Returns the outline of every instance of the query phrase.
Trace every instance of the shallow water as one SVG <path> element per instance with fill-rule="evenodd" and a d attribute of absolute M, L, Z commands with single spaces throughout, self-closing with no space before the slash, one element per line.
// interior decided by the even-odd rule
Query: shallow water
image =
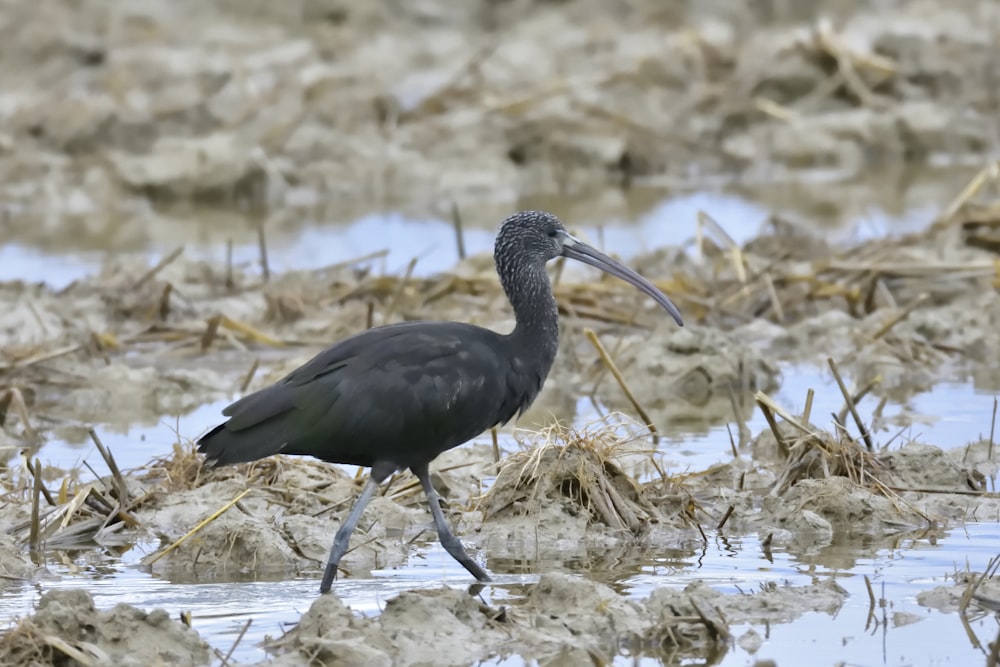
<path fill-rule="evenodd" d="M 931 390 L 914 396 L 904 405 L 889 403 L 883 413 L 886 419 L 896 418 L 913 422 L 910 426 L 886 428 L 872 433 L 875 444 L 896 447 L 912 439 L 948 449 L 965 445 L 988 435 L 994 398 L 999 388 L 979 387 L 967 382 L 940 382 Z M 228 399 L 202 405 L 184 416 L 164 415 L 158 424 L 150 426 L 96 426 L 100 439 L 112 452 L 120 468 L 133 469 L 145 465 L 154 457 L 168 455 L 179 434 L 183 441 L 195 439 L 222 420 L 221 410 L 230 403 Z M 737 436 L 736 425 L 714 424 L 697 432 L 662 427 L 659 450 L 669 471 L 704 469 L 731 457 L 730 430 Z M 841 410 L 843 401 L 830 374 L 808 365 L 788 365 L 782 369 L 782 386 L 772 397 L 794 414 L 801 413 L 808 388 L 815 389 L 812 421 L 822 428 L 832 430 L 831 414 Z M 88 440 L 72 443 L 50 438 L 38 455 L 44 464 L 75 470 L 85 459 L 99 474 L 104 474 L 104 464 L 95 446 Z M 598 420 L 599 415 L 589 397 L 581 397 L 577 402 L 574 426 L 584 428 Z M 519 449 L 514 426 L 509 425 L 500 432 L 501 448 L 508 452 Z M 754 409 L 745 423 L 752 434 L 757 434 L 768 428 L 761 411 Z M 858 404 L 859 411 L 866 422 L 878 401 L 869 397 Z M 484 443 L 491 442 L 488 433 L 475 441 Z M 85 479 L 91 475 L 84 470 L 81 476 Z"/>
<path fill-rule="evenodd" d="M 836 544 L 808 557 L 775 550 L 768 562 L 756 536 L 738 537 L 708 533 L 709 542 L 659 553 L 635 553 L 623 559 L 629 567 L 579 571 L 579 575 L 603 582 L 636 599 L 646 598 L 654 589 L 665 586 L 682 588 L 698 580 L 727 593 L 751 593 L 766 583 L 804 585 L 833 578 L 851 594 L 836 616 L 813 612 L 787 624 L 730 626 L 735 638 L 752 627 L 766 640 L 755 657 L 734 645 L 718 665 L 746 665 L 754 658 L 775 660 L 779 665 L 822 664 L 958 665 L 977 664 L 981 654 L 972 647 L 956 614 L 942 614 L 916 604 L 917 593 L 951 583 L 949 575 L 968 566 L 979 572 L 1000 548 L 1000 524 L 974 524 L 919 539 L 906 538 L 889 549 Z M 50 561 L 50 569 L 62 577 L 34 585 L 8 586 L 0 597 L 0 618 L 29 614 L 44 590 L 85 586 L 92 594 L 99 609 L 123 602 L 147 609 L 164 608 L 174 617 L 183 610 L 192 612 L 193 626 L 210 644 L 227 653 L 248 621 L 252 622 L 232 655 L 239 661 L 261 660 L 266 654 L 257 644 L 264 638 L 281 636 L 309 607 L 317 594 L 318 579 L 205 583 L 178 583 L 152 578 L 137 564 L 143 549 L 135 548 L 119 559 L 70 574 L 64 566 Z M 377 615 L 387 600 L 405 589 L 446 587 L 468 588 L 469 576 L 435 542 L 418 549 L 406 567 L 374 573 L 371 578 L 338 580 L 333 590 L 357 613 Z M 531 563 L 534 575 L 496 575 L 496 582 L 482 591 L 484 601 L 498 605 L 515 604 L 539 572 L 554 569 L 577 571 L 570 563 L 557 568 L 548 563 Z M 863 576 L 870 577 L 876 596 L 886 601 L 874 610 L 878 623 L 869 624 L 869 600 Z M 997 629 L 990 617 L 972 623 L 982 642 L 992 641 Z M 897 626 L 892 615 L 903 611 L 922 617 L 919 622 Z M 517 658 L 485 662 L 494 665 L 520 665 L 524 662 Z M 634 664 L 631 657 L 619 656 L 614 664 Z M 638 664 L 661 664 L 656 658 L 642 658 Z"/>
<path fill-rule="evenodd" d="M 264 222 L 228 210 L 193 208 L 172 214 L 157 223 L 157 219 L 68 225 L 67 233 L 43 239 L 10 237 L 0 242 L 0 281 L 17 280 L 48 283 L 57 289 L 98 270 L 109 257 L 127 255 L 147 257 L 152 263 L 184 244 L 186 256 L 225 263 L 227 239 L 233 242 L 233 262 L 257 267 L 260 255 L 256 229 L 262 224 L 268 229 L 267 250 L 271 271 L 319 268 L 386 250 L 387 254 L 377 265 L 385 273 L 400 274 L 415 257 L 415 275 L 427 275 L 451 269 L 459 258 L 455 229 L 449 217 L 415 219 L 389 210 L 345 218 L 332 206 L 316 206 L 316 193 L 308 194 L 310 205 L 285 212 L 296 220 L 272 230 Z M 883 237 L 917 231 L 926 227 L 941 210 L 942 203 L 965 184 L 970 175 L 962 169 L 934 170 L 924 169 L 907 176 L 905 183 L 747 186 L 724 183 L 718 190 L 680 193 L 645 188 L 617 194 L 607 203 L 604 192 L 586 193 L 578 197 L 539 197 L 519 202 L 517 208 L 544 208 L 561 216 L 573 230 L 594 244 L 627 259 L 641 253 L 690 241 L 696 234 L 698 211 L 709 213 L 738 244 L 756 235 L 772 213 L 795 223 L 821 230 L 831 241 Z M 463 238 L 467 254 L 491 252 L 496 225 L 504 213 L 464 215 Z M 123 226 L 141 232 L 121 233 Z"/>
<path fill-rule="evenodd" d="M 820 650 L 824 663 L 872 664 L 872 656 L 884 656 L 884 664 L 971 664 L 976 657 L 956 616 L 919 608 L 916 593 L 946 583 L 946 575 L 966 566 L 980 570 L 1000 548 L 1000 525 L 976 524 L 927 539 L 906 539 L 892 548 L 875 549 L 857 544 L 830 546 L 809 557 L 775 550 L 769 563 L 756 537 L 709 533 L 709 544 L 688 544 L 656 553 L 622 549 L 603 563 L 485 561 L 498 580 L 482 594 L 495 604 L 512 604 L 541 573 L 554 570 L 577 572 L 639 599 L 660 586 L 682 587 L 698 579 L 727 592 L 751 591 L 768 582 L 801 585 L 835 577 L 851 594 L 837 617 L 811 612 L 792 623 L 753 628 L 767 639 L 756 658 L 772 658 L 782 665 L 800 663 Z M 173 615 L 186 610 L 193 612 L 195 628 L 214 646 L 226 653 L 248 621 L 253 621 L 233 655 L 239 660 L 260 660 L 265 654 L 257 645 L 265 636 L 278 637 L 307 610 L 318 590 L 317 579 L 196 583 L 154 577 L 138 562 L 157 545 L 139 543 L 120 555 L 103 549 L 73 556 L 76 564 L 72 570 L 50 552 L 48 566 L 52 576 L 34 584 L 5 586 L 0 593 L 0 621 L 30 613 L 43 592 L 56 588 L 85 586 L 102 609 L 123 601 L 147 609 L 163 607 Z M 404 590 L 448 586 L 464 588 L 471 584 L 467 573 L 434 542 L 416 549 L 405 567 L 377 572 L 372 578 L 338 580 L 335 592 L 358 613 L 377 614 L 388 599 Z M 910 437 L 949 448 L 978 438 L 989 423 L 994 394 L 978 391 L 970 383 L 943 383 L 911 400 L 907 410 L 936 415 L 947 405 L 946 417 L 915 426 L 895 440 L 895 447 Z M 219 420 L 224 401 L 205 405 L 178 420 L 165 417 L 157 427 L 99 432 L 123 468 L 133 468 L 170 451 L 178 423 L 183 437 L 195 437 Z M 732 456 L 726 425 L 718 425 L 699 435 L 672 433 L 660 443 L 668 471 L 701 470 Z M 814 416 L 840 410 L 839 394 L 817 369 L 798 366 L 783 369 L 784 384 L 774 397 L 792 410 L 799 410 L 808 387 L 816 389 Z M 92 444 L 75 446 L 49 441 L 43 451 L 43 460 L 70 467 L 85 458 L 100 472 L 104 465 Z M 862 575 L 869 575 L 877 593 L 888 600 L 889 624 L 867 629 L 868 599 Z M 719 665 L 745 665 L 752 659 L 742 648 L 733 647 Z M 891 614 L 904 610 L 924 617 L 919 623 L 894 628 Z M 581 399 L 576 422 L 582 426 L 595 418 L 590 401 Z M 755 434 L 767 426 L 759 411 L 755 411 L 747 424 Z M 518 447 L 509 431 L 501 441 L 507 450 Z M 485 664 L 522 665 L 520 659 L 505 659 Z M 876 433 L 876 442 L 886 443 L 895 433 Z M 983 623 L 984 639 L 992 639 L 992 624 Z M 731 626 L 736 638 L 752 626 Z M 615 664 L 634 664 L 632 657 L 619 656 Z M 641 658 L 637 664 L 660 664 L 652 658 Z"/>
<path fill-rule="evenodd" d="M 658 586 L 682 587 L 698 579 L 728 591 L 751 590 L 766 582 L 804 584 L 834 576 L 852 594 L 837 617 L 813 613 L 789 624 L 755 628 L 768 639 L 756 657 L 735 646 L 719 664 L 742 665 L 767 657 L 781 664 L 827 664 L 972 664 L 981 658 L 969 643 L 956 615 L 923 610 L 914 602 L 917 592 L 946 583 L 945 576 L 967 565 L 979 571 L 1000 548 L 1000 525 L 980 524 L 957 529 L 935 539 L 908 541 L 892 548 L 832 547 L 811 558 L 774 550 L 774 563 L 766 561 L 756 537 L 710 535 L 709 545 L 682 545 L 669 552 L 616 554 L 615 564 L 580 572 L 642 599 Z M 53 557 L 48 563 L 52 576 L 33 584 L 9 583 L 0 588 L 0 623 L 29 612 L 46 589 L 85 586 L 102 609 L 123 601 L 143 608 L 164 607 L 172 614 L 192 610 L 195 627 L 214 646 L 226 653 L 247 620 L 253 622 L 233 654 L 239 660 L 261 659 L 264 654 L 256 645 L 264 636 L 278 636 L 309 607 L 319 586 L 316 579 L 191 583 L 154 578 L 137 563 L 157 545 L 137 545 L 120 555 L 99 550 L 78 557 L 72 569 Z M 876 237 L 909 232 L 928 224 L 940 205 L 929 206 L 918 191 L 894 205 L 877 204 L 816 214 L 780 193 L 765 192 L 759 202 L 734 191 L 666 196 L 653 205 L 638 207 L 601 228 L 587 223 L 570 201 L 527 202 L 584 222 L 573 226 L 596 244 L 625 258 L 694 236 L 697 210 L 709 211 L 738 243 L 756 234 L 772 210 L 799 218 L 808 217 L 835 239 Z M 293 233 L 271 235 L 268 248 L 272 270 L 318 267 L 359 256 L 394 246 L 379 269 L 396 273 L 415 255 L 419 274 L 450 269 L 457 259 L 453 226 L 445 220 L 415 221 L 389 215 L 361 217 L 346 224 L 309 222 Z M 875 433 L 876 443 L 897 445 L 912 438 L 950 449 L 987 435 L 996 387 L 975 386 L 969 381 L 942 382 L 902 405 L 887 405 L 885 415 L 927 415 L 897 434 L 896 428 Z M 110 253 L 130 252 L 156 259 L 184 241 L 188 254 L 222 260 L 225 246 L 192 238 L 157 238 L 154 234 L 146 243 L 126 249 L 86 250 L 13 242 L 0 246 L 0 280 L 46 281 L 57 288 L 98 269 Z M 356 612 L 374 614 L 397 592 L 419 587 L 469 586 L 468 574 L 432 542 L 417 550 L 406 567 L 337 582 L 336 591 Z M 98 424 L 96 429 L 123 469 L 139 468 L 153 457 L 168 454 L 179 436 L 193 439 L 218 422 L 227 400 L 204 405 L 186 415 L 164 415 L 157 425 L 118 427 Z M 732 456 L 726 424 L 715 424 L 696 433 L 666 428 L 660 447 L 669 471 L 701 470 Z M 798 364 L 782 368 L 782 385 L 773 397 L 792 412 L 801 411 L 808 388 L 816 390 L 812 421 L 829 428 L 829 413 L 841 410 L 840 395 L 825 369 Z M 500 605 L 516 599 L 540 573 L 552 569 L 580 570 L 581 563 L 528 563 L 520 570 L 513 563 L 486 563 L 498 571 L 521 571 L 527 574 L 502 574 L 483 596 Z M 74 469 L 85 459 L 101 474 L 105 467 L 92 444 L 51 440 L 38 453 L 43 462 Z M 868 598 L 863 579 L 866 574 L 888 602 L 888 613 L 906 610 L 924 617 L 920 623 L 896 627 L 891 624 L 866 629 Z M 468 225 L 463 236 L 469 253 L 490 251 L 493 227 Z M 256 238 L 233 233 L 235 261 L 251 263 L 257 260 Z M 597 417 L 590 400 L 581 397 L 573 421 L 581 427 Z M 764 418 L 755 409 L 747 424 L 754 434 L 766 429 Z M 617 664 L 657 664 L 654 659 L 618 657 Z M 867 398 L 858 408 L 866 419 L 877 402 Z M 982 640 L 992 640 L 996 627 L 984 622 Z M 508 429 L 502 443 L 508 451 L 517 447 Z M 521 665 L 517 659 L 486 664 Z M 748 626 L 732 627 L 738 637 Z"/>

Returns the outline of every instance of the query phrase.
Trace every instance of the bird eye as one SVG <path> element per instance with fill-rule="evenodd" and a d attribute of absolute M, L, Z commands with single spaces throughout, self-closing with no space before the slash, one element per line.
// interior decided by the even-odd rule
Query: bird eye
<path fill-rule="evenodd" d="M 547 236 L 550 238 L 556 238 L 558 235 L 558 230 L 553 229 L 549 231 L 548 230 Z"/>

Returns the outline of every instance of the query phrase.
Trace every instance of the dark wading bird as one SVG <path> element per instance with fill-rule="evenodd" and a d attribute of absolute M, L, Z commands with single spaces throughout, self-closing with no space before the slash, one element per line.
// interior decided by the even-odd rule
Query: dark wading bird
<path fill-rule="evenodd" d="M 498 276 L 517 318 L 512 333 L 504 335 L 466 323 L 427 321 L 404 322 L 373 328 L 335 344 L 275 384 L 240 399 L 222 411 L 229 419 L 199 439 L 199 451 L 206 454 L 206 463 L 215 466 L 247 462 L 275 454 L 309 455 L 328 462 L 371 467 L 371 476 L 334 539 L 319 592 L 328 593 L 357 522 L 379 485 L 394 472 L 408 467 L 418 479 L 426 494 L 442 547 L 479 581 L 490 581 L 488 574 L 468 556 L 448 525 L 429 475 L 429 463 L 443 452 L 460 445 L 528 408 L 540 391 L 557 353 L 559 329 L 558 311 L 545 266 L 548 261 L 560 256 L 576 259 L 625 280 L 650 296 L 682 326 L 680 312 L 663 293 L 635 272 L 570 235 L 555 215 L 527 210 L 506 218 L 496 238 L 494 256 Z"/>

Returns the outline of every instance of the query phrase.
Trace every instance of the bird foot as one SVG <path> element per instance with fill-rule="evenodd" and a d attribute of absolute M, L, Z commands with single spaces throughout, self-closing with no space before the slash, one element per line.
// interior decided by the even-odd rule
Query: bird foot
<path fill-rule="evenodd" d="M 320 594 L 325 594 L 330 592 L 332 583 L 336 578 L 338 570 L 338 564 L 329 562 L 328 561 L 320 587 Z"/>

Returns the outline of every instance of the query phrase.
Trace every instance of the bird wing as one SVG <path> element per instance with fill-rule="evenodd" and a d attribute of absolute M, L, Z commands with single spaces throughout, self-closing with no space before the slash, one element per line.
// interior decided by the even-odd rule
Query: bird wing
<path fill-rule="evenodd" d="M 230 430 L 239 431 L 286 412 L 296 407 L 296 398 L 302 398 L 303 392 L 296 389 L 308 387 L 319 379 L 337 372 L 368 351 L 380 348 L 382 343 L 403 334 L 416 323 L 407 322 L 370 329 L 341 341 L 326 349 L 276 383 L 242 398 L 223 409 L 222 414 L 231 418 L 226 425 Z"/>
<path fill-rule="evenodd" d="M 222 411 L 231 419 L 201 440 L 202 450 L 220 464 L 251 460 L 279 452 L 310 455 L 330 461 L 368 465 L 381 458 L 405 466 L 420 458 L 427 461 L 446 449 L 462 443 L 497 423 L 508 420 L 522 404 L 516 391 L 511 391 L 512 362 L 503 353 L 503 337 L 489 330 L 453 322 L 413 322 L 371 329 L 332 346 L 275 384 L 237 401 Z"/>

